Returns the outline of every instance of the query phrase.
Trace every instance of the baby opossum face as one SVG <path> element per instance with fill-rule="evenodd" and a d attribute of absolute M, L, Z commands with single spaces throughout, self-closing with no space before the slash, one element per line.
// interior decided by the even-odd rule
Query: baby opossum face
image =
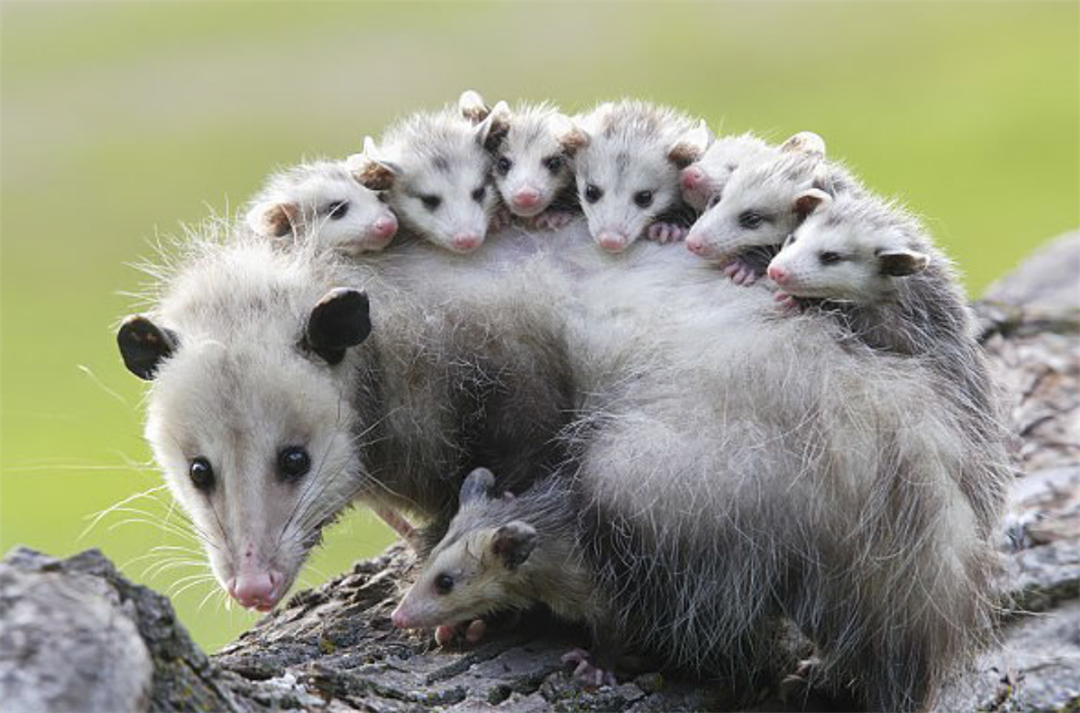
<path fill-rule="evenodd" d="M 347 254 L 356 254 L 384 249 L 393 238 L 398 228 L 397 218 L 379 194 L 364 187 L 341 164 L 327 164 L 311 166 L 301 166 L 276 178 L 261 200 L 250 209 L 246 218 L 248 226 L 255 232 L 287 244 L 308 238 L 314 239 L 319 247 L 338 250 Z"/>
<path fill-rule="evenodd" d="M 751 135 L 720 138 L 709 147 L 701 158 L 680 172 L 680 186 L 683 200 L 700 213 L 704 211 L 721 196 L 724 188 L 739 165 L 745 162 L 765 155 L 771 149 L 765 142 Z"/>
<path fill-rule="evenodd" d="M 780 253 L 769 263 L 768 276 L 785 292 L 796 297 L 818 298 L 867 304 L 884 299 L 896 289 L 895 279 L 922 272 L 930 261 L 925 254 L 906 248 L 902 236 L 888 230 L 868 235 L 866 227 L 846 222 L 833 223 L 826 208 L 822 213 L 813 215 L 789 237 Z"/>
<path fill-rule="evenodd" d="M 354 428 L 343 376 L 323 359 L 340 360 L 343 343 L 326 350 L 306 338 L 303 346 L 274 348 L 258 343 L 227 345 L 191 332 L 176 334 L 159 328 L 144 317 L 126 320 L 118 338 L 127 365 L 139 376 L 154 380 L 145 434 L 174 496 L 184 509 L 205 549 L 218 583 L 243 606 L 266 612 L 278 603 L 292 585 L 310 549 L 319 542 L 322 528 L 357 495 L 364 477 L 352 445 Z M 329 330 L 341 328 L 333 319 L 323 319 Z"/>
<path fill-rule="evenodd" d="M 571 121 L 549 105 L 540 105 L 512 114 L 504 103 L 499 103 L 493 110 L 489 143 L 494 159 L 493 177 L 503 201 L 513 214 L 525 217 L 536 216 L 548 208 L 563 189 L 571 185 L 574 179 L 573 157 L 583 138 Z"/>

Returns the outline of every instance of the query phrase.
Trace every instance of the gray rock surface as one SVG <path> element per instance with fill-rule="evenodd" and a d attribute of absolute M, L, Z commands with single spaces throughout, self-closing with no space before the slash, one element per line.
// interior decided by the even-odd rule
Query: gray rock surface
<path fill-rule="evenodd" d="M 0 676 L 5 710 L 79 710 L 376 711 L 631 711 L 732 709 L 729 694 L 717 683 L 681 680 L 667 673 L 648 672 L 622 678 L 616 687 L 584 692 L 570 680 L 558 657 L 570 647 L 586 643 L 583 633 L 531 615 L 508 631 L 491 633 L 485 643 L 470 647 L 437 648 L 430 634 L 400 632 L 390 627 L 389 614 L 408 581 L 413 561 L 402 547 L 396 546 L 316 589 L 302 591 L 215 656 L 208 658 L 185 635 L 166 598 L 124 580 L 100 554 L 92 551 L 61 562 L 26 550 L 14 550 L 0 565 Z M 1053 242 L 1013 274 L 997 283 L 978 306 L 986 345 L 1003 388 L 1010 422 L 1018 435 L 1016 457 L 1024 475 L 1017 479 L 1010 502 L 1009 531 L 1002 535 L 1013 602 L 1004 614 L 999 643 L 945 690 L 936 708 L 941 711 L 1080 711 L 1080 298 L 1080 233 Z M 775 689 L 763 690 L 752 710 L 847 710 L 851 704 L 812 693 L 788 708 Z"/>

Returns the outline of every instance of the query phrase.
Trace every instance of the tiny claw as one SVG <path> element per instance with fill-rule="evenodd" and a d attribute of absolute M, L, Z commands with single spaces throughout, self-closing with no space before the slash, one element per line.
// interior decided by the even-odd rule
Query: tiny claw
<path fill-rule="evenodd" d="M 486 632 L 486 623 L 480 619 L 476 619 L 469 624 L 465 632 L 465 638 L 468 643 L 474 644 L 480 641 L 484 636 Z"/>
<path fill-rule="evenodd" d="M 457 628 L 452 626 L 438 626 L 435 630 L 435 640 L 438 646 L 445 646 L 452 642 L 457 637 Z"/>

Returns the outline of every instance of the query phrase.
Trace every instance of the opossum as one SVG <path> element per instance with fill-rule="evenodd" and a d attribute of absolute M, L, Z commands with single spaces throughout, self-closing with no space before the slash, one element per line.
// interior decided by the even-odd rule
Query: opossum
<path fill-rule="evenodd" d="M 825 144 L 815 133 L 801 132 L 788 139 L 776 152 L 766 152 L 748 161 L 735 172 L 725 186 L 722 197 L 693 224 L 686 239 L 687 249 L 720 267 L 739 284 L 751 284 L 762 275 L 769 261 L 792 231 L 820 202 L 837 193 L 858 190 L 856 180 L 840 165 L 825 161 Z"/>
<path fill-rule="evenodd" d="M 267 241 L 241 235 L 193 240 L 160 273 L 160 293 L 153 314 L 125 319 L 117 336 L 122 358 L 133 373 L 152 382 L 145 433 L 175 497 L 192 520 L 218 581 L 241 605 L 266 611 L 282 599 L 324 526 L 356 499 L 418 515 L 431 523 L 427 543 L 437 540 L 454 510 L 461 477 L 482 462 L 500 470 L 508 490 L 520 490 L 560 458 L 550 438 L 566 420 L 571 404 L 561 325 L 554 317 L 564 286 L 553 289 L 550 299 L 535 300 L 535 291 L 545 278 L 541 270 L 464 277 L 460 270 L 416 269 L 413 265 L 437 265 L 442 252 L 420 241 L 369 257 L 369 262 L 345 261 L 312 245 L 282 252 Z"/>
<path fill-rule="evenodd" d="M 604 250 L 615 253 L 624 251 L 642 235 L 664 242 L 683 236 L 686 209 L 680 197 L 678 172 L 699 158 L 713 138 L 704 122 L 697 123 L 675 110 L 636 100 L 603 103 L 575 121 L 584 143 L 575 156 L 575 169 L 578 194 L 592 236 Z"/>
<path fill-rule="evenodd" d="M 700 214 L 720 199 L 724 187 L 739 166 L 775 153 L 777 149 L 752 133 L 746 133 L 741 135 L 717 138 L 698 160 L 682 170 L 680 174 L 680 183 L 683 200 Z"/>
<path fill-rule="evenodd" d="M 568 223 L 579 211 L 573 165 L 574 155 L 584 142 L 584 137 L 569 118 L 549 103 L 519 105 L 512 110 L 505 102 L 499 102 L 491 111 L 491 125 L 486 146 L 494 158 L 493 177 L 503 202 L 514 216 L 531 219 L 531 224 L 540 228 L 559 228 Z"/>
<path fill-rule="evenodd" d="M 323 160 L 297 165 L 274 174 L 250 202 L 245 214 L 246 223 L 252 231 L 286 245 L 313 238 L 320 247 L 340 250 L 352 254 L 383 249 L 392 240 L 398 229 L 397 218 L 379 194 L 362 186 L 344 162 Z"/>
<path fill-rule="evenodd" d="M 498 196 L 488 183 L 492 160 L 485 148 L 491 126 L 488 118 L 474 124 L 474 118 L 482 113 L 457 106 L 449 106 L 438 112 L 413 114 L 390 128 L 382 136 L 378 144 L 370 137 L 365 137 L 363 153 L 349 157 L 349 162 L 361 182 L 372 190 L 384 191 L 389 204 L 405 227 L 434 244 L 454 252 L 464 254 L 474 251 L 483 243 L 499 203 Z"/>
<path fill-rule="evenodd" d="M 915 357 L 930 368 L 963 417 L 969 440 L 985 442 L 983 452 L 992 452 L 992 444 L 1003 442 L 1004 434 L 982 348 L 976 341 L 976 325 L 952 263 L 933 243 L 920 221 L 894 202 L 869 195 L 848 195 L 826 200 L 789 237 L 769 266 L 767 275 L 780 287 L 777 300 L 788 305 L 805 305 L 808 311 L 832 317 L 843 327 L 843 339 L 854 340 L 875 350 Z M 963 473 L 961 485 L 976 510 L 983 533 L 991 537 L 1012 471 L 1003 453 L 995 461 L 984 458 L 985 473 Z"/>

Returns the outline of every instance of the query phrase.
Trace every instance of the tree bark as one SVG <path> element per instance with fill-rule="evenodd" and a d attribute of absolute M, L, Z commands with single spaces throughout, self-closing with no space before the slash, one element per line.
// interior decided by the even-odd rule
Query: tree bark
<path fill-rule="evenodd" d="M 19 547 L 0 562 L 0 690 L 5 710 L 316 711 L 495 710 L 499 711 L 584 710 L 721 710 L 731 706 L 722 687 L 708 682 L 681 680 L 660 672 L 641 673 L 613 687 L 584 692 L 569 678 L 559 658 L 568 648 L 586 644 L 583 632 L 555 626 L 537 615 L 475 647 L 439 649 L 428 634 L 399 632 L 390 626 L 389 615 L 410 576 L 411 555 L 396 545 L 379 557 L 357 563 L 352 570 L 317 588 L 302 591 L 215 656 L 208 657 L 189 639 L 165 597 L 127 581 L 101 553 L 92 550 L 62 561 Z M 1012 487 L 1006 533 L 1001 533 L 1013 603 L 1006 611 L 999 644 L 947 687 L 937 704 L 941 711 L 1010 710 L 1077 710 L 1080 706 L 1080 232 L 1055 240 L 997 284 L 977 304 L 985 345 L 1003 389 L 1009 421 L 1017 436 L 1016 459 L 1023 473 Z M 752 710 L 788 710 L 776 689 L 767 689 Z M 843 709 L 843 701 L 800 700 L 818 710 Z"/>

